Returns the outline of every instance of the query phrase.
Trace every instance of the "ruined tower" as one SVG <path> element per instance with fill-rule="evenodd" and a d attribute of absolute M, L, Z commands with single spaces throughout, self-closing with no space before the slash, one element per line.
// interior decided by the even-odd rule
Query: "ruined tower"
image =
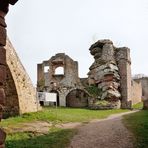
<path fill-rule="evenodd" d="M 120 108 L 120 101 L 121 103 L 121 108 L 130 108 L 131 106 L 131 68 L 130 51 L 127 47 L 121 48 L 117 48 L 114 46 L 112 41 L 108 40 L 99 40 L 99 41 L 93 44 L 90 48 L 90 52 L 94 57 L 95 62 L 91 65 L 90 70 L 88 74 L 89 84 L 91 85 L 95 85 L 102 90 L 102 93 L 100 97 L 100 100 L 105 100 L 111 103 L 113 108 Z"/>

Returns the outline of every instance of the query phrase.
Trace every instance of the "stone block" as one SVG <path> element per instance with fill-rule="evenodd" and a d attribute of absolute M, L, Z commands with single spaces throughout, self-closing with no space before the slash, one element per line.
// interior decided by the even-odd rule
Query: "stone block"
<path fill-rule="evenodd" d="M 6 44 L 6 29 L 2 26 L 0 24 L 0 44 L 1 46 L 5 46 Z"/>
<path fill-rule="evenodd" d="M 6 77 L 6 67 L 4 65 L 0 65 L 0 84 L 4 84 Z"/>
<path fill-rule="evenodd" d="M 0 65 L 6 65 L 6 50 L 4 48 L 0 48 Z"/>

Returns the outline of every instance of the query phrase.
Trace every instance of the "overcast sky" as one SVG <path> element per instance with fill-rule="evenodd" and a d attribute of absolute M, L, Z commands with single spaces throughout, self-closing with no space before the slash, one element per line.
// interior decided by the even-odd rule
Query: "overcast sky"
<path fill-rule="evenodd" d="M 8 26 L 8 35 L 14 46 L 22 62 L 26 69 L 34 84 L 36 84 L 37 70 L 37 63 L 40 63 L 44 60 L 48 60 L 52 56 L 60 52 L 64 52 L 68 55 L 75 60 L 79 61 L 79 73 L 80 77 L 86 77 L 89 70 L 89 66 L 93 63 L 93 58 L 90 54 L 88 50 L 92 43 L 100 39 L 111 39 L 117 47 L 122 46 L 126 46 L 131 49 L 132 67 L 132 74 L 143 73 L 148 75 L 148 67 L 147 69 L 148 59 L 148 0 L 41 0 L 20 0 L 15 6 L 11 6 L 9 13 L 6 18 Z"/>

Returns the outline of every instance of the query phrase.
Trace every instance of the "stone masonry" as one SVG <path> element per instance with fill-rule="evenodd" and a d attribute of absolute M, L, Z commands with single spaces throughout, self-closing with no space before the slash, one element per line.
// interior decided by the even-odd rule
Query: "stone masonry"
<path fill-rule="evenodd" d="M 140 102 L 142 102 L 142 85 L 140 81 L 138 81 L 132 80 L 132 84 L 131 82 L 132 86 L 131 91 L 132 89 L 131 94 L 132 104 L 136 104 Z"/>
<path fill-rule="evenodd" d="M 55 92 L 57 93 L 59 97 L 57 101 L 60 106 L 82 107 L 89 105 L 88 104 L 88 96 L 84 89 L 84 88 L 81 83 L 80 79 L 78 75 L 78 63 L 77 61 L 73 61 L 68 55 L 65 55 L 65 53 L 59 53 L 54 56 L 53 56 L 47 61 L 43 61 L 43 63 L 37 65 L 38 76 L 37 77 L 38 82 L 36 83 L 38 84 L 37 89 L 39 91 L 51 92 Z M 60 68 L 64 71 L 61 73 L 56 73 L 56 72 L 58 68 Z M 47 72 L 46 70 L 45 72 L 45 68 L 48 68 Z"/>
<path fill-rule="evenodd" d="M 141 83 L 142 87 L 142 95 L 143 107 L 144 109 L 148 109 L 148 77 L 140 77 L 142 78 L 137 78 L 133 79 L 138 83 Z"/>
<path fill-rule="evenodd" d="M 74 61 L 68 56 L 63 53 L 59 53 L 52 57 L 47 61 L 43 61 L 43 63 L 39 64 L 37 69 L 38 73 L 38 85 L 37 90 L 39 91 L 52 92 L 56 92 L 59 97 L 59 101 L 58 105 L 62 106 L 79 107 L 86 107 L 87 105 L 93 108 L 105 109 L 118 108 L 131 108 L 132 104 L 135 104 L 141 101 L 141 83 L 135 82 L 137 81 L 132 80 L 131 75 L 131 68 L 130 49 L 126 47 L 118 48 L 114 46 L 112 41 L 108 40 L 100 40 L 94 44 L 89 48 L 90 52 L 94 57 L 94 62 L 89 69 L 88 78 L 79 78 L 78 73 L 78 62 Z M 100 95 L 96 98 L 92 98 L 92 96 L 86 91 L 89 86 L 98 87 L 100 91 Z M 101 102 L 102 101 L 107 101 L 106 106 L 93 106 L 97 100 Z M 62 74 L 56 74 L 56 70 L 60 67 L 64 69 Z M 48 68 L 47 72 L 44 68 Z"/>
<path fill-rule="evenodd" d="M 5 29 L 6 27 L 5 18 L 4 18 L 8 11 L 9 4 L 15 5 L 14 4 L 18 1 L 16 0 L 0 0 L 0 121 L 2 118 L 3 107 L 5 104 L 5 94 L 4 89 L 6 77 L 6 51 L 4 47 L 6 44 L 6 29 Z M 3 132 L 0 128 L 0 148 L 4 148 L 5 147 L 4 143 L 6 136 L 5 132 Z"/>
<path fill-rule="evenodd" d="M 131 108 L 132 102 L 131 93 L 132 89 L 131 82 L 132 81 L 131 76 L 131 67 L 130 50 L 126 47 L 121 48 L 117 48 L 114 46 L 112 41 L 108 40 L 100 40 L 94 44 L 90 47 L 90 53 L 94 56 L 95 62 L 91 65 L 90 70 L 88 74 L 89 84 L 98 86 L 102 91 L 102 95 L 100 96 L 100 100 L 105 100 L 114 104 L 114 108 L 119 108 L 120 106 L 120 101 L 121 103 L 121 108 Z"/>
<path fill-rule="evenodd" d="M 131 108 L 132 103 L 131 96 L 131 90 L 132 92 L 131 83 L 132 80 L 131 75 L 131 62 L 130 53 L 130 49 L 126 47 L 121 47 L 123 48 L 116 48 L 117 52 L 116 53 L 116 58 L 119 69 L 119 73 L 121 78 L 120 81 L 120 83 L 121 87 L 120 85 L 121 97 L 122 95 L 121 100 L 121 108 Z"/>
<path fill-rule="evenodd" d="M 21 114 L 28 112 L 35 112 L 39 109 L 40 109 L 36 96 L 36 91 L 35 87 L 33 87 L 31 80 L 27 73 L 18 56 L 14 48 L 9 40 L 8 38 L 5 46 L 6 50 L 6 53 L 7 69 L 5 90 L 6 94 L 6 100 L 4 116 L 11 116 Z"/>

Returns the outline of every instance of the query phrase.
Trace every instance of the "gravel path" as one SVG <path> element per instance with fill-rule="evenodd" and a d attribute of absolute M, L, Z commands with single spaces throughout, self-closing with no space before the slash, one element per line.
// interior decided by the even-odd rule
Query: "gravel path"
<path fill-rule="evenodd" d="M 115 115 L 108 117 L 110 118 L 99 120 L 95 120 L 90 123 L 83 126 L 80 126 L 78 129 L 78 134 L 75 136 L 74 137 L 71 142 L 69 148 L 133 148 L 132 139 L 133 139 L 132 135 L 124 126 L 122 122 L 122 116 L 126 114 L 133 113 L 136 111 L 130 111 L 132 112 L 128 112 Z"/>

